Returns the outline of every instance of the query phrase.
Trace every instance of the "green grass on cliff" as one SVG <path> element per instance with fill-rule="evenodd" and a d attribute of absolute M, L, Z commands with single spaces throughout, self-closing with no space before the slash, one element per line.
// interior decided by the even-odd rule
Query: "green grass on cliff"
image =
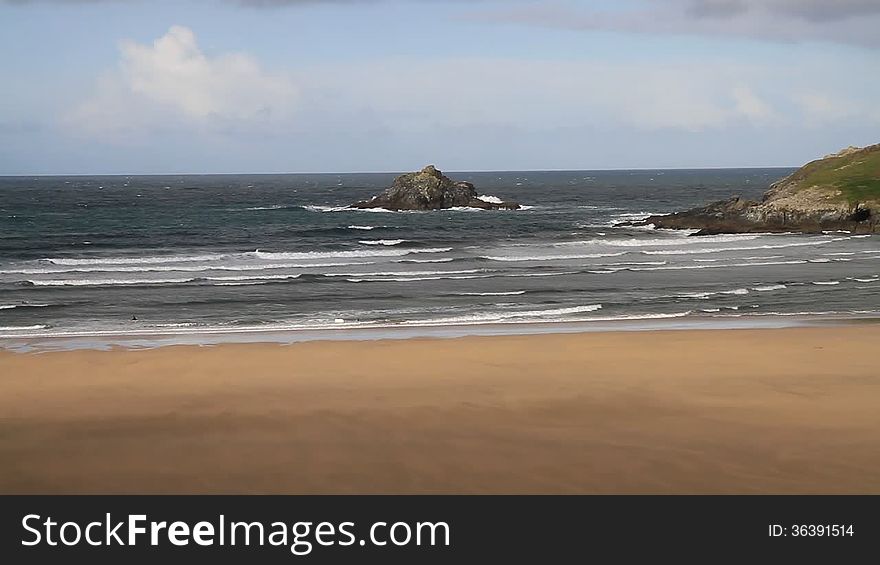
<path fill-rule="evenodd" d="M 797 173 L 801 186 L 805 188 L 815 186 L 833 187 L 840 190 L 845 198 L 851 202 L 859 202 L 867 200 L 880 200 L 880 144 L 864 151 L 838 157 L 831 157 L 810 163 Z"/>

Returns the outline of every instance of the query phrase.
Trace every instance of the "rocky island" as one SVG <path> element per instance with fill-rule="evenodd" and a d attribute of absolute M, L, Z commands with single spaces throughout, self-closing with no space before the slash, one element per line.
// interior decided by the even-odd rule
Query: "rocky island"
<path fill-rule="evenodd" d="M 759 202 L 736 197 L 678 213 L 653 216 L 631 225 L 653 225 L 658 228 L 700 230 L 693 235 L 708 235 L 722 233 L 780 232 L 820 233 L 824 231 L 843 230 L 855 233 L 880 233 L 880 144 L 860 148 L 852 147 L 809 163 L 790 175 L 772 184 Z"/>
<path fill-rule="evenodd" d="M 466 207 L 490 210 L 518 210 L 521 206 L 516 202 L 505 202 L 493 197 L 480 197 L 473 184 L 465 181 L 453 181 L 431 164 L 418 172 L 406 173 L 396 178 L 391 187 L 370 199 L 352 204 L 352 208 L 362 209 L 379 208 L 391 210 L 414 210 L 421 211 L 447 209 L 455 207 Z"/>

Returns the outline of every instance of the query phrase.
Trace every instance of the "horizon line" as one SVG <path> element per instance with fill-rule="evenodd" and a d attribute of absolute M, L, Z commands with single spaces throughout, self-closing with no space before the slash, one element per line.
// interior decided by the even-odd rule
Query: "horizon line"
<path fill-rule="evenodd" d="M 398 174 L 415 171 L 386 171 L 373 170 L 369 171 L 293 171 L 280 172 L 276 171 L 262 172 L 159 172 L 151 173 L 135 172 L 113 173 L 0 173 L 0 178 L 43 177 L 91 177 L 104 176 L 108 177 L 143 176 L 242 176 L 249 175 L 258 176 L 281 175 L 328 175 L 381 174 Z M 439 168 L 439 170 L 453 174 L 460 173 L 535 173 L 558 172 L 619 172 L 642 171 L 685 171 L 718 170 L 767 169 L 796 169 L 803 165 L 773 165 L 759 166 L 751 165 L 749 166 L 716 166 L 694 167 L 636 167 L 614 168 L 584 168 L 512 169 L 505 170 L 501 169 L 458 170 Z"/>

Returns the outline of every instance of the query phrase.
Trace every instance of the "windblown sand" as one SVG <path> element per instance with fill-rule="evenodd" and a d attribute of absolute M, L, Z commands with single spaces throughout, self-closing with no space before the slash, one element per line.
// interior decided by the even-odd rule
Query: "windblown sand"
<path fill-rule="evenodd" d="M 833 328 L 642 332 L 365 342 L 319 342 L 291 345 L 179 346 L 146 351 L 76 351 L 38 354 L 0 353 L 0 493 L 862 493 L 880 493 L 880 325 Z"/>

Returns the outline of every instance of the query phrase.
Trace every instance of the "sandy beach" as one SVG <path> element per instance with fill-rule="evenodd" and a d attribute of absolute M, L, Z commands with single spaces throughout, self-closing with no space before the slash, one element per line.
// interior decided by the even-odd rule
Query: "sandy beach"
<path fill-rule="evenodd" d="M 0 352 L 0 493 L 880 493 L 880 367 L 877 362 L 880 325 L 844 327 L 758 330 L 664 331 L 343 342 L 320 342 L 280 345 L 179 346 L 140 351 L 71 351 L 31 354 Z"/>

